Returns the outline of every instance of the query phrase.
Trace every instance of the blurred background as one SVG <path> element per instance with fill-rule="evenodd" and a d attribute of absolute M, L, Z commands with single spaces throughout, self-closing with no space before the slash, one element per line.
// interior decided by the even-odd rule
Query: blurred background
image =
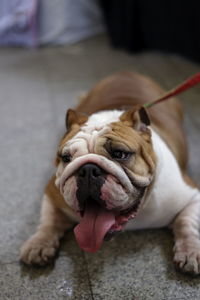
<path fill-rule="evenodd" d="M 151 0 L 153 1 L 137 0 L 60 0 L 1 0 L 0 9 L 0 45 L 13 45 L 31 47 L 35 47 L 47 45 L 69 45 L 102 32 L 107 32 L 112 46 L 132 52 L 137 52 L 148 49 L 154 49 L 178 53 L 199 61 L 200 57 L 200 43 L 199 39 L 200 31 L 199 16 L 200 2 L 193 0 L 189 2 L 185 0 L 167 1 Z"/>
<path fill-rule="evenodd" d="M 200 277 L 191 278 L 175 271 L 173 263 L 173 238 L 170 231 L 163 229 L 123 233 L 108 243 L 104 243 L 102 249 L 96 254 L 83 253 L 77 246 L 72 232 L 66 235 L 54 264 L 42 269 L 25 267 L 19 263 L 19 250 L 23 242 L 35 232 L 39 220 L 41 201 L 45 185 L 55 171 L 54 161 L 57 145 L 65 130 L 65 114 L 67 109 L 76 105 L 81 94 L 87 91 L 102 78 L 121 70 L 135 71 L 151 77 L 168 90 L 175 86 L 190 76 L 199 71 L 200 51 L 199 1 L 173 0 L 164 1 L 154 0 L 0 0 L 0 191 L 0 299 L 13 300 L 67 299 L 72 300 L 156 300 L 188 299 L 199 300 L 200 290 Z M 188 170 L 198 184 L 200 180 L 200 161 L 199 157 L 200 141 L 199 135 L 200 125 L 200 85 L 179 96 L 185 112 L 185 120 L 184 125 L 188 138 L 190 160 Z"/>

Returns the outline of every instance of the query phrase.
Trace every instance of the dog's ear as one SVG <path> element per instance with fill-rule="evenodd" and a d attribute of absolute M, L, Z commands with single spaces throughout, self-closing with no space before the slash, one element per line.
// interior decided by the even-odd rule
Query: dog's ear
<path fill-rule="evenodd" d="M 65 124 L 66 122 L 66 127 L 67 131 L 70 131 L 73 125 L 81 125 L 85 123 L 88 119 L 88 116 L 84 114 L 71 109 L 68 109 L 66 115 L 66 119 Z"/>
<path fill-rule="evenodd" d="M 151 126 L 149 125 L 151 124 L 149 116 L 146 109 L 143 107 L 141 107 L 138 111 L 140 117 L 140 121 L 147 126 Z"/>
<path fill-rule="evenodd" d="M 147 112 L 145 108 L 140 106 L 136 106 L 130 110 L 124 112 L 120 118 L 121 121 L 132 127 L 136 130 L 141 131 L 146 131 L 148 126 L 150 125 L 150 120 Z"/>

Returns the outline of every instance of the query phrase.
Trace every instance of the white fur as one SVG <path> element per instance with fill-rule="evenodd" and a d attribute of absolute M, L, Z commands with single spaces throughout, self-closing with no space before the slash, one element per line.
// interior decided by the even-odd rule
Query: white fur
<path fill-rule="evenodd" d="M 108 111 L 102 111 L 91 115 L 86 123 L 82 128 L 82 131 L 89 133 L 90 133 L 95 130 L 99 131 L 100 130 L 111 123 L 116 122 L 118 122 L 120 117 L 123 112 L 124 111 L 116 110 L 112 110 Z"/>
<path fill-rule="evenodd" d="M 192 200 L 199 194 L 198 190 L 187 185 L 183 179 L 177 162 L 174 156 L 168 147 L 165 143 L 153 129 L 152 132 L 152 138 L 154 150 L 157 156 L 158 161 L 156 171 L 155 181 L 152 189 L 150 193 L 147 197 L 144 208 L 141 209 L 135 219 L 133 219 L 127 223 L 125 229 L 131 230 L 130 229 L 157 228 L 166 226 L 170 224 L 178 213 Z"/>
<path fill-rule="evenodd" d="M 66 144 L 63 149 L 63 153 L 67 152 L 69 151 L 74 160 L 77 157 L 90 153 L 93 153 L 98 136 L 99 137 L 109 130 L 109 124 L 119 121 L 119 118 L 123 111 L 115 110 L 111 111 L 104 111 L 96 113 L 91 115 L 86 123 L 82 126 L 80 131 L 69 141 Z"/>

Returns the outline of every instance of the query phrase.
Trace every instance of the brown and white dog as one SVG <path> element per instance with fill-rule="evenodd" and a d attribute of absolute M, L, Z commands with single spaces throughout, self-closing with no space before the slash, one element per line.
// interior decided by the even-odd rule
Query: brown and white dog
<path fill-rule="evenodd" d="M 67 229 L 78 223 L 74 230 L 78 244 L 84 251 L 95 252 L 100 248 L 104 239 L 108 239 L 123 229 L 130 230 L 171 226 L 175 236 L 174 261 L 180 270 L 196 274 L 200 273 L 200 249 L 199 230 L 200 208 L 200 192 L 186 173 L 187 155 L 185 136 L 182 127 L 182 110 L 177 100 L 172 99 L 149 109 L 148 114 L 141 105 L 162 96 L 163 91 L 159 86 L 149 79 L 140 75 L 129 72 L 122 72 L 107 78 L 95 86 L 84 98 L 75 110 L 68 110 L 66 118 L 67 131 L 59 145 L 56 161 L 57 168 L 56 175 L 52 178 L 47 186 L 43 200 L 41 214 L 41 221 L 37 231 L 23 246 L 21 250 L 21 260 L 28 264 L 46 264 L 55 254 L 59 246 L 59 241 Z"/>

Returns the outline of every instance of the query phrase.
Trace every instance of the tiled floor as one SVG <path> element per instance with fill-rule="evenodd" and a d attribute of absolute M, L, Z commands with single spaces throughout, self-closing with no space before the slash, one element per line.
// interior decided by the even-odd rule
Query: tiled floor
<path fill-rule="evenodd" d="M 100 252 L 93 254 L 86 254 L 79 250 L 76 244 L 72 233 L 67 234 L 58 257 L 54 265 L 46 268 L 30 268 L 20 265 L 18 258 L 19 248 L 23 241 L 33 233 L 37 225 L 39 216 L 40 202 L 45 184 L 54 171 L 53 162 L 56 146 L 59 139 L 64 131 L 64 120 L 66 108 L 74 106 L 81 92 L 88 90 L 91 86 L 101 78 L 116 71 L 128 69 L 150 75 L 166 88 L 170 88 L 199 70 L 199 66 L 176 56 L 153 53 L 145 53 L 138 55 L 130 55 L 117 51 L 111 50 L 103 36 L 66 48 L 58 48 L 29 51 L 21 49 L 0 49 L 0 58 L 0 185 L 1 189 L 0 218 L 0 299 L 4 300 L 77 299 L 114 300 L 118 299 L 137 300 L 200 299 L 200 277 L 194 278 L 176 272 L 172 262 L 172 253 L 173 239 L 170 231 L 164 229 L 123 233 L 111 242 L 105 243 Z M 199 156 L 200 144 L 200 96 L 200 86 L 180 96 L 186 111 L 186 129 L 189 134 L 190 152 L 190 172 L 196 180 L 200 182 L 200 160 Z"/>

